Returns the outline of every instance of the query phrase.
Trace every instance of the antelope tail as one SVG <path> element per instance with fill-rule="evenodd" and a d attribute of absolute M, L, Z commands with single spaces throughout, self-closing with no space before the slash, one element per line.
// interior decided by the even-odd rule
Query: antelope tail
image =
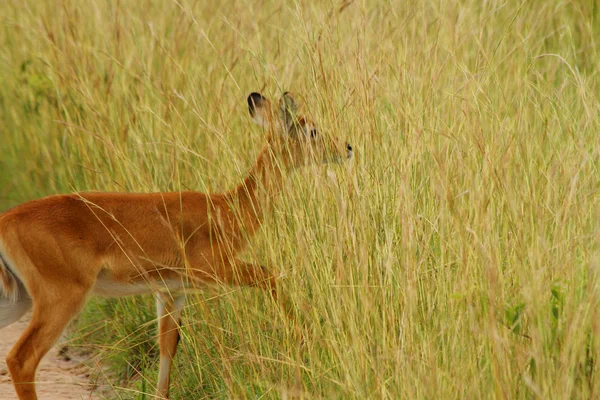
<path fill-rule="evenodd" d="M 32 303 L 29 295 L 23 283 L 10 267 L 5 257 L 0 252 L 0 328 L 4 327 L 11 324 L 16 321 L 31 308 Z"/>

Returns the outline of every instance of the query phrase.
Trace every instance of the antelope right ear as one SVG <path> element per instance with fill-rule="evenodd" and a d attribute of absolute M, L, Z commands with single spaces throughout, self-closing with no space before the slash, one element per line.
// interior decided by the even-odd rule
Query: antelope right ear
<path fill-rule="evenodd" d="M 279 112 L 281 121 L 286 129 L 289 130 L 293 125 L 296 121 L 296 115 L 298 108 L 297 102 L 292 94 L 286 91 L 281 98 L 279 104 Z"/>
<path fill-rule="evenodd" d="M 264 127 L 269 127 L 270 121 L 270 102 L 264 97 L 259 93 L 254 92 L 249 95 L 247 100 L 249 112 L 251 117 L 253 118 L 254 122 Z"/>

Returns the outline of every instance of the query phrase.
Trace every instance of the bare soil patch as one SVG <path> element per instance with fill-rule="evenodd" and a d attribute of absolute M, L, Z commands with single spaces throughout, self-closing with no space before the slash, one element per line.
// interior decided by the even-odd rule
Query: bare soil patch
<path fill-rule="evenodd" d="M 101 399 L 95 394 L 97 386 L 91 383 L 89 377 L 90 369 L 79 361 L 63 357 L 59 353 L 60 344 L 57 344 L 43 359 L 37 371 L 37 391 L 41 400 Z M 17 322 L 0 330 L 0 399 L 16 399 L 16 395 L 5 360 L 6 356 L 28 324 L 31 314 L 29 313 Z"/>

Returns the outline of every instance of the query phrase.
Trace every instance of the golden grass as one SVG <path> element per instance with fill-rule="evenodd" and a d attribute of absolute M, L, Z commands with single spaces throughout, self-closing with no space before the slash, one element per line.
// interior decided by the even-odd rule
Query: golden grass
<path fill-rule="evenodd" d="M 184 335 L 173 377 L 173 398 L 591 398 L 599 396 L 598 365 L 599 348 L 598 203 L 600 199 L 598 92 L 600 14 L 595 2 L 544 1 L 349 1 L 324 2 L 238 1 L 67 1 L 15 0 L 0 3 L 0 74 L 1 200 L 6 206 L 41 195 L 78 190 L 161 191 L 187 189 L 219 192 L 236 184 L 245 174 L 262 143 L 261 130 L 250 124 L 244 100 L 250 91 L 261 91 L 274 98 L 287 89 L 299 93 L 325 133 L 346 138 L 355 148 L 356 159 L 345 165 L 307 168 L 290 177 L 247 257 L 285 273 L 282 283 L 298 307 L 309 334 L 305 348 L 299 348 L 292 328 L 266 296 L 255 291 L 223 288 L 192 296 L 186 309 Z M 152 298 L 91 303 L 79 321 L 83 343 L 95 343 L 118 370 L 143 367 L 142 378 L 134 382 L 111 380 L 123 398 L 142 398 L 153 390 L 155 373 Z"/>

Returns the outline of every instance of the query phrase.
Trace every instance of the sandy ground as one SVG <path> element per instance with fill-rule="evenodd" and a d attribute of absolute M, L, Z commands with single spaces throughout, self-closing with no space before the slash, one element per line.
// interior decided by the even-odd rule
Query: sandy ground
<path fill-rule="evenodd" d="M 89 369 L 79 362 L 60 357 L 58 349 L 56 345 L 43 359 L 37 371 L 37 392 L 41 400 L 99 399 L 91 393 L 94 387 L 89 380 Z M 0 330 L 0 399 L 17 399 L 5 361 L 6 356 L 22 332 L 26 327 L 30 317 L 29 313 L 19 321 Z"/>

